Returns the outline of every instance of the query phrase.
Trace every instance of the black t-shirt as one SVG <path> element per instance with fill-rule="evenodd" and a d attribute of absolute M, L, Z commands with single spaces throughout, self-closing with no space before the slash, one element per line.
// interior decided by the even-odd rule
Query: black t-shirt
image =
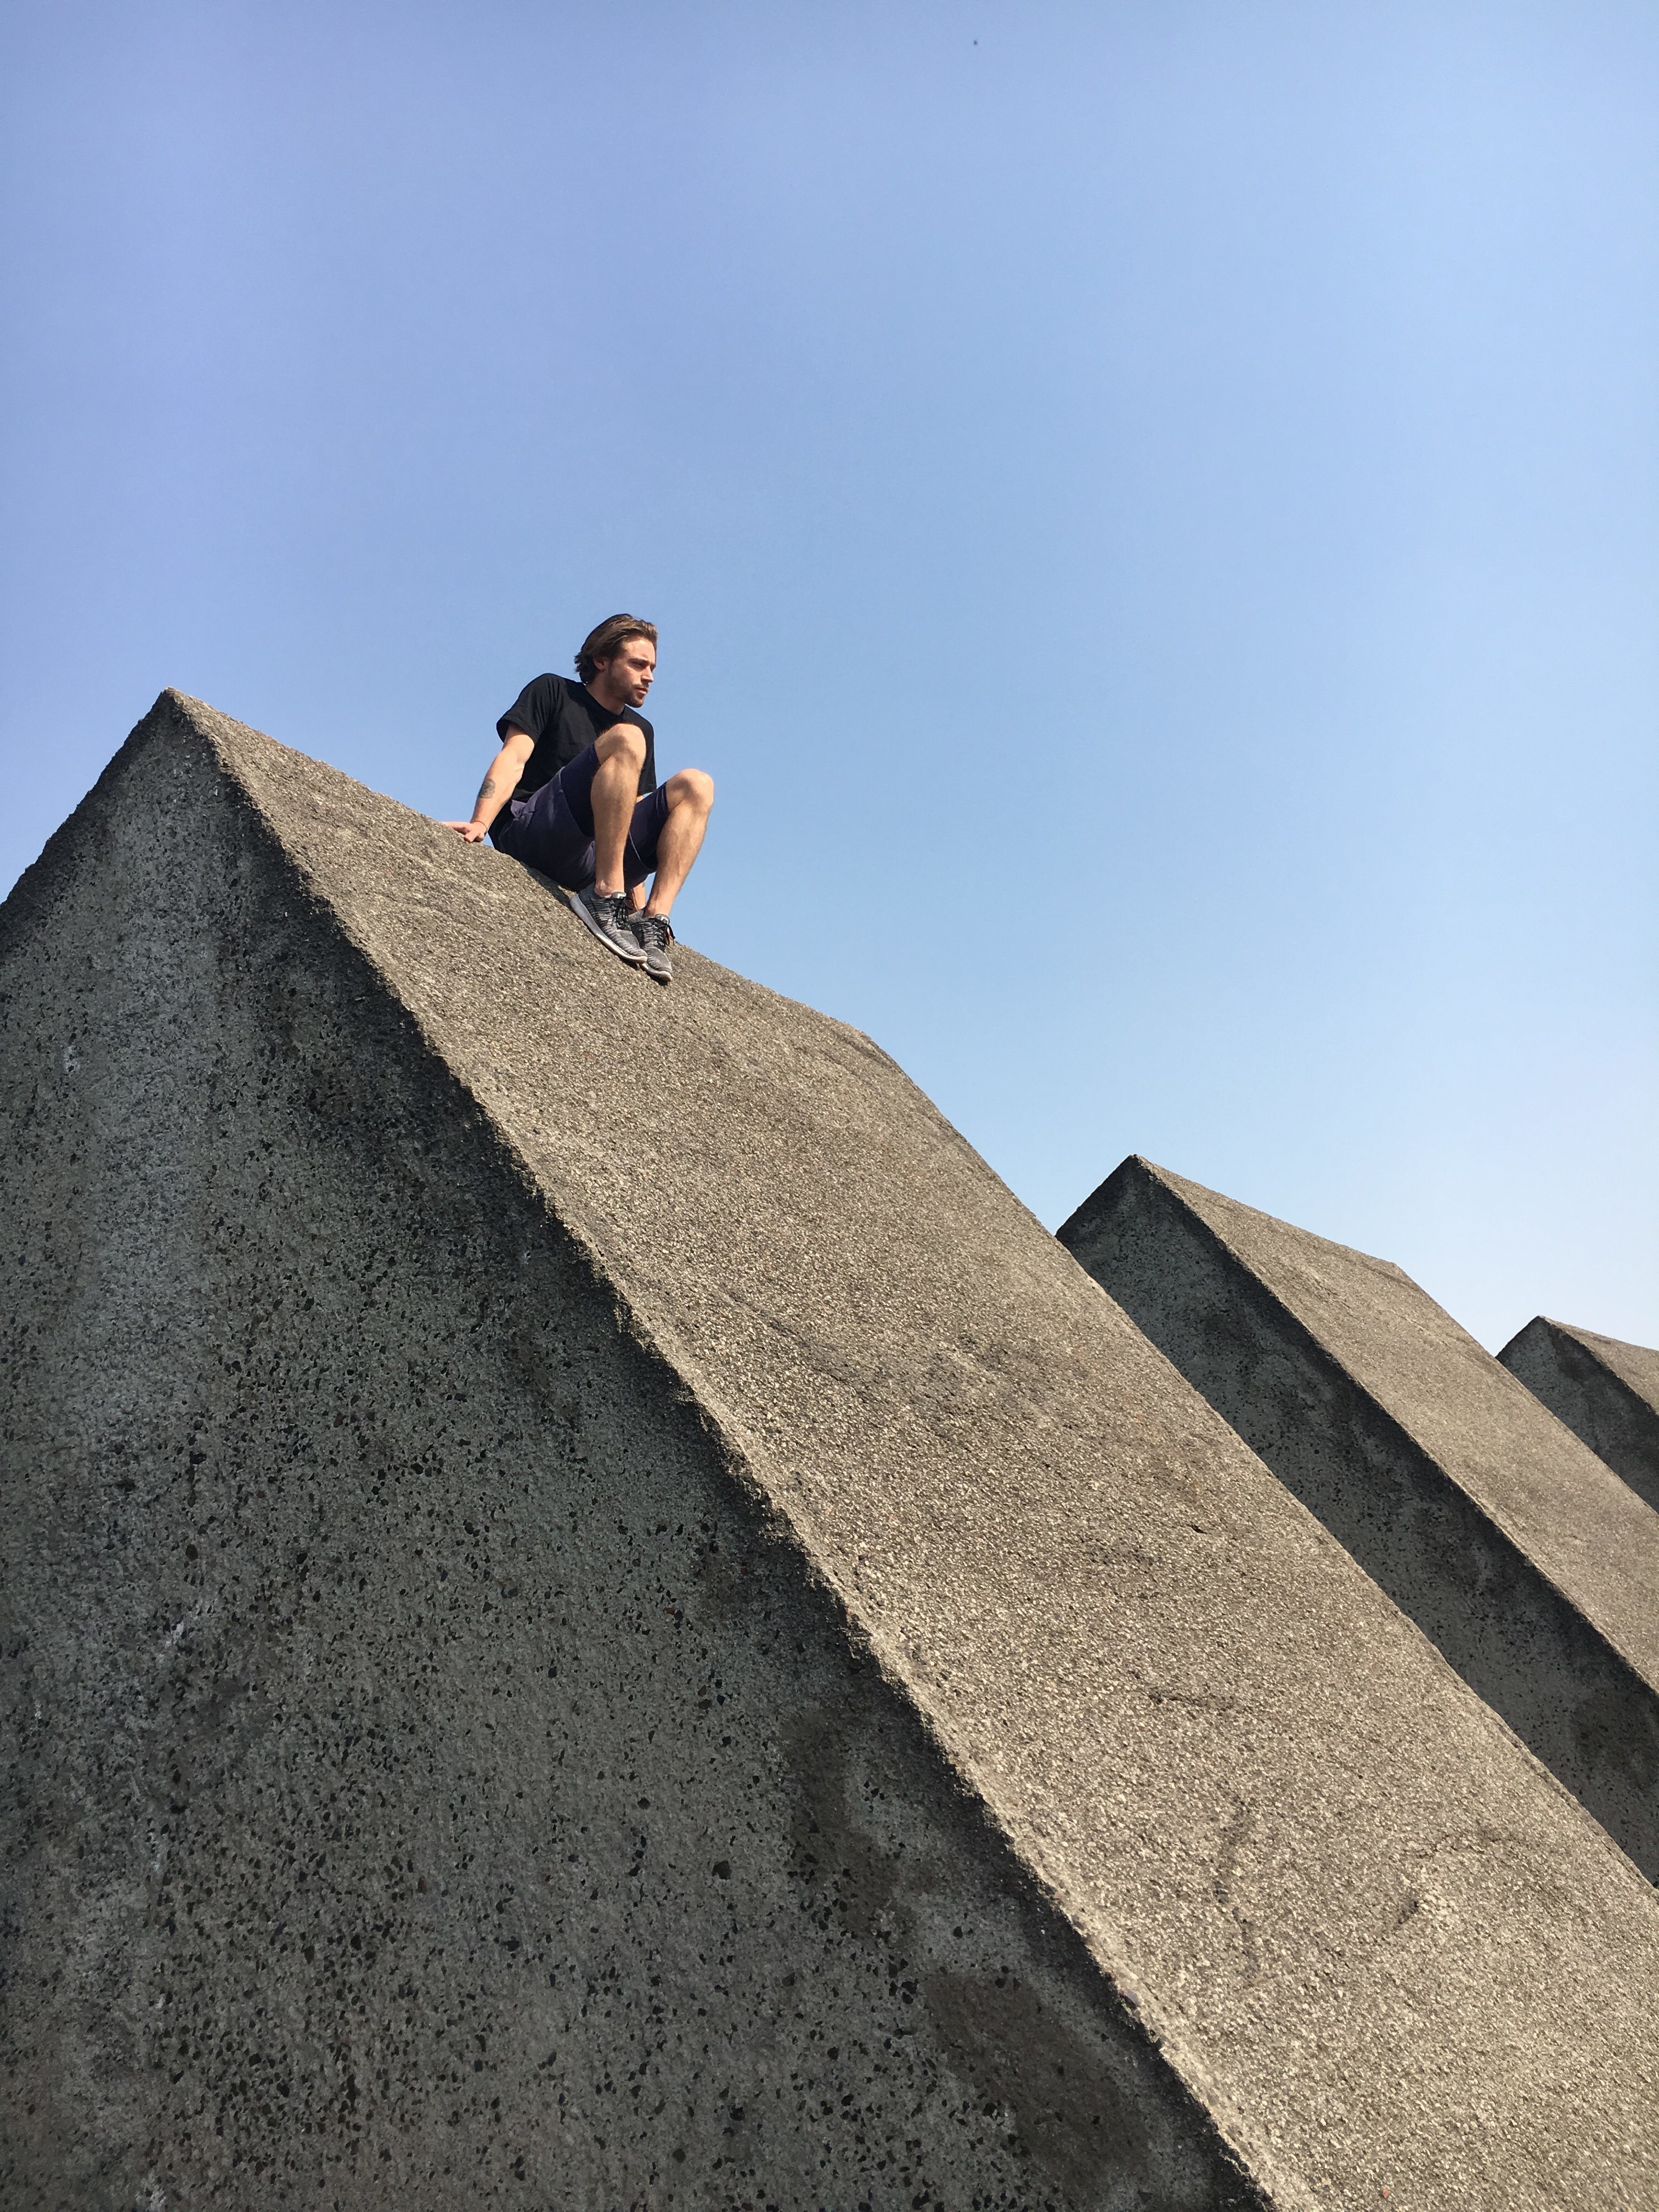
<path fill-rule="evenodd" d="M 526 800 L 608 729 L 619 722 L 629 722 L 644 732 L 646 752 L 638 787 L 641 796 L 657 789 L 653 725 L 630 707 L 616 713 L 602 705 L 578 682 L 548 672 L 533 679 L 497 722 L 498 735 L 505 741 L 510 726 L 523 731 L 536 741 L 512 799 Z"/>

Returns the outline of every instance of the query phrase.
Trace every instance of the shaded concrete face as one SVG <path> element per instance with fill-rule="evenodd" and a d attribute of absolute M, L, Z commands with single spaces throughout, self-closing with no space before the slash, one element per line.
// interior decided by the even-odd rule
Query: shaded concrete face
<path fill-rule="evenodd" d="M 1531 1322 L 1497 1354 L 1502 1364 L 1651 1506 L 1659 1507 L 1659 1351 L 1627 1344 L 1539 1316 Z"/>
<path fill-rule="evenodd" d="M 1322 1240 L 1132 1158 L 1060 1229 L 1060 1237 L 1155 1342 L 1650 1875 L 1659 1871 L 1659 1520 L 1395 1267 Z"/>
<path fill-rule="evenodd" d="M 400 2203 L 975 2204 L 1188 2205 L 1238 2201 L 1237 2160 L 1274 2204 L 1645 2207 L 1659 2185 L 1659 2062 L 1650 2013 L 1659 1927 L 1651 1891 L 1366 1577 L 866 1041 L 685 954 L 665 994 L 605 957 L 526 872 L 186 702 L 167 702 L 7 910 L 7 1293 L 29 1332 L 8 1376 L 13 1959 L 8 2150 L 17 2201 Z"/>

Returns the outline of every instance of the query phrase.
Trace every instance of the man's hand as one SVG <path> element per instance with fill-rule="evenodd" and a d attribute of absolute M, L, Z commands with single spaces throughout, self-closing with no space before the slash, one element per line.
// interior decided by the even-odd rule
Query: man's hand
<path fill-rule="evenodd" d="M 475 843 L 483 841 L 488 834 L 488 824 L 476 820 L 465 821 L 446 821 L 440 825 L 448 828 L 460 835 L 465 842 Z"/>

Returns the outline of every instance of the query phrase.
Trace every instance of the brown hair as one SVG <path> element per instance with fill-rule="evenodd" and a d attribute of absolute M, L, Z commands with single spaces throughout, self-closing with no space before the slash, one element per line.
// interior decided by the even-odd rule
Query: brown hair
<path fill-rule="evenodd" d="M 624 613 L 610 617 L 591 631 L 575 655 L 575 665 L 580 679 L 585 684 L 596 673 L 599 662 L 611 659 L 623 644 L 634 638 L 644 637 L 656 646 L 658 635 L 656 625 Z"/>

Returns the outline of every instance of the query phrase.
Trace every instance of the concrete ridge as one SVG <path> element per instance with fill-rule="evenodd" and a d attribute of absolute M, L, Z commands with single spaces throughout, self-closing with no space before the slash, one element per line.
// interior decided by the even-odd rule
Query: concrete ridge
<path fill-rule="evenodd" d="M 833 1599 L 852 1637 L 868 1650 L 884 1677 L 913 1703 L 935 1748 L 1057 1907 L 1077 1923 L 1081 1936 L 1162 2051 L 1210 2110 L 1240 2119 L 1224 2086 L 1214 2079 L 1155 1997 L 1142 1990 L 1118 1932 L 1075 1908 L 1079 1900 L 1045 1864 L 1045 1855 L 1011 1824 L 999 1777 L 982 1772 L 945 1730 L 927 1675 L 860 1610 L 855 1593 L 816 1544 L 811 1528 L 789 1510 L 790 1485 L 765 1447 L 734 1411 L 680 1334 L 650 1319 L 607 1266 L 596 1239 L 574 1209 L 555 1210 L 525 1152 L 464 1076 L 454 1079 L 478 1109 L 479 1135 L 498 1145 L 524 1187 L 526 1198 L 579 1253 L 628 1337 L 672 1377 L 737 1480 L 801 1549 L 814 1582 Z M 233 795 L 257 817 L 276 858 L 313 898 L 318 917 L 343 935 L 410 1020 L 434 1065 L 453 1074 L 441 1041 L 362 935 L 330 899 L 317 875 L 284 840 L 280 824 L 244 777 L 218 726 L 226 720 L 207 704 L 171 689 L 161 695 L 191 734 L 211 745 Z M 785 999 L 840 1030 L 895 1074 L 947 1138 L 983 1167 L 969 1146 L 896 1062 L 860 1030 Z M 1300 2187 L 1258 2145 L 1253 2154 L 1223 2128 L 1245 2170 L 1270 2183 L 1277 2203 L 1303 2203 Z M 677 963 L 703 960 L 688 946 L 676 945 Z M 403 809 L 425 828 L 429 817 Z"/>
<path fill-rule="evenodd" d="M 1650 1505 L 1659 1507 L 1659 1350 L 1632 1345 L 1540 1316 L 1526 1325 L 1497 1354 L 1501 1364 Z"/>
<path fill-rule="evenodd" d="M 216 1121 L 214 1068 L 179 1100 L 210 1191 L 263 1192 L 236 1147 L 278 1138 L 315 1065 L 319 1104 L 277 1157 L 329 1164 L 329 1192 L 352 1189 L 376 1076 L 410 1090 L 398 1062 L 348 1085 L 351 1025 L 398 1037 L 434 1079 L 386 1106 L 387 1177 L 405 1172 L 404 1111 L 421 1139 L 500 1162 L 672 1399 L 916 1721 L 927 1767 L 965 1785 L 980 1819 L 1101 1969 L 1102 2010 L 1158 2057 L 1253 2185 L 1277 2205 L 1374 2204 L 1382 2186 L 1438 2212 L 1547 2198 L 1584 2212 L 1639 2212 L 1659 2174 L 1659 2068 L 1646 1995 L 1659 1968 L 1659 1907 L 1629 1863 L 869 1041 L 686 951 L 667 994 L 608 961 L 528 872 L 182 696 L 164 696 L 82 823 L 90 856 L 61 847 L 15 911 L 0 948 L 50 966 L 51 923 L 65 935 L 63 974 L 12 971 L 47 1125 L 62 1010 L 123 1052 L 158 988 L 220 991 L 237 1084 Z M 437 1246 L 406 1256 L 429 1271 L 447 1403 L 490 1375 L 465 1316 L 474 1288 Z M 197 933 L 131 984 L 96 965 L 110 923 L 156 890 Z M 964 2081 L 985 2081 L 983 2043 L 946 1977 L 906 1993 Z M 304 909 L 270 973 L 238 872 L 301 891 Z M 131 889 L 102 858 L 144 852 L 147 820 L 197 834 L 147 854 L 154 880 Z M 716 1640 L 757 1600 L 716 1576 L 705 1633 Z M 529 1743 L 575 1724 L 532 1686 Z M 362 1462 L 396 1498 L 404 1469 L 370 1435 Z M 611 1426 L 637 1419 L 615 1378 L 592 1387 Z M 1073 2159 L 1052 2201 L 1091 2202 L 1095 2184 Z M 547 1389 L 539 1350 L 499 1387 Z M 327 1243 L 308 1230 L 289 1271 L 300 1284 Z M 656 1431 L 629 1429 L 647 1481 Z M 660 1570 L 679 1617 L 672 1531 Z M 917 1880 L 951 1896 L 957 1862 Z M 562 1461 L 547 1510 L 580 1486 Z M 141 1069 L 167 1106 L 165 1057 Z M 355 1011 L 357 977 L 372 979 L 375 1009 Z M 450 1093 L 474 1118 L 447 1124 Z"/>
<path fill-rule="evenodd" d="M 1146 1990 L 1129 1960 L 1120 1930 L 1101 1920 L 1012 1811 L 1002 1779 L 952 1741 L 926 1672 L 860 1607 L 856 1594 L 815 1540 L 811 1524 L 790 1510 L 791 1486 L 773 1456 L 725 1400 L 716 1382 L 678 1332 L 648 1319 L 605 1260 L 592 1231 L 570 1201 L 554 1210 L 528 1157 L 470 1080 L 457 1075 L 491 1138 L 501 1146 L 538 1206 L 577 1248 L 631 1340 L 673 1376 L 737 1478 L 802 1549 L 813 1577 L 834 1600 L 854 1637 L 868 1650 L 884 1676 L 912 1702 L 939 1753 L 1059 1911 L 1067 1917 L 1159 2051 L 1212 2118 L 1242 2169 L 1291 2212 L 1317 2204 L 1262 2141 L 1156 1994 Z M 352 920 L 330 897 L 317 872 L 297 854 L 224 737 L 227 719 L 206 703 L 172 689 L 161 695 L 191 734 L 210 745 L 236 798 L 257 817 L 276 856 L 313 898 L 318 915 L 343 935 L 412 1022 L 434 1064 L 455 1073 L 441 1042 Z M 785 998 L 781 1002 L 831 1026 L 895 1075 L 945 1141 L 988 1172 L 979 1157 L 903 1070 L 863 1031 Z M 688 945 L 676 946 L 677 969 L 711 963 Z M 430 818 L 384 798 L 426 830 Z M 301 753 L 300 757 L 332 776 L 340 773 Z M 562 915 L 562 894 L 545 885 Z"/>
<path fill-rule="evenodd" d="M 1075 1881 L 1067 1881 L 1041 1836 L 1030 1833 L 1030 1821 L 1012 1814 L 1006 1798 L 1002 1778 L 956 1743 L 945 1743 L 954 1763 L 998 1813 L 1000 1820 L 1066 1909 L 1075 1916 L 1081 1901 Z M 811 1547 L 821 1571 L 848 1604 L 856 1605 L 860 1594 L 850 1577 L 844 1580 L 826 1556 L 811 1520 L 801 1517 L 799 1490 L 780 1468 L 772 1483 L 762 1482 L 772 1506 L 789 1511 L 799 1536 Z M 944 1722 L 931 1682 L 916 1674 L 914 1661 L 904 1661 L 902 1638 L 885 1637 L 866 1617 L 863 1624 L 873 1646 L 897 1669 L 899 1678 L 938 1732 Z M 1159 2016 L 1164 2008 L 1142 1990 L 1139 1993 L 1144 2016 L 1156 2023 L 1160 2044 L 1174 2056 L 1200 2094 L 1214 2095 L 1216 2087 L 1210 2069 L 1200 2063 L 1171 2019 Z M 983 1174 L 983 1164 L 933 1105 L 899 1071 L 903 1085 L 946 1148 L 965 1154 Z M 1105 1966 L 1122 1968 L 1123 1954 L 1121 1936 L 1109 1922 L 1103 1925 L 1096 1914 L 1088 1914 L 1081 1924 L 1085 1936 Z M 695 1358 L 680 1332 L 676 1332 L 675 1358 L 681 1370 L 714 1405 L 723 1403 L 722 1393 L 704 1363 Z M 581 1227 L 590 1249 L 599 1250 L 599 1242 L 568 1188 L 562 1194 L 561 1216 L 570 1225 Z M 778 1463 L 752 1436 L 745 1439 L 745 1457 L 751 1471 Z M 624 1281 L 614 1247 L 609 1259 L 613 1285 L 622 1293 Z M 1388 1261 L 1370 1261 L 1372 1265 L 1407 1283 L 1410 1279 Z M 691 975 L 706 967 L 693 952 L 684 964 Z M 757 993 L 757 987 L 724 978 L 746 994 Z M 501 1103 L 498 1095 L 489 1102 L 489 1109 L 500 1116 Z M 1260 2160 L 1260 2146 L 1252 2146 L 1252 2160 Z M 486 1097 L 492 1085 L 480 1087 Z M 1507 1736 L 1501 1721 L 1494 1723 Z"/>
<path fill-rule="evenodd" d="M 1591 1352 L 1629 1390 L 1656 1413 L 1659 1413 L 1659 1349 L 1641 1346 L 1551 1317 L 1538 1316 L 1548 1327 L 1572 1338 Z"/>
<path fill-rule="evenodd" d="M 411 999 L 352 914 L 341 907 L 249 772 L 247 742 L 343 787 L 341 773 L 228 719 L 206 703 L 169 687 L 106 769 L 95 789 L 118 781 L 142 749 L 184 740 L 205 746 L 223 777 L 225 794 L 256 824 L 271 857 L 310 906 L 313 921 L 345 941 L 414 1032 L 422 1051 L 473 1104 L 478 1138 L 501 1151 L 529 1202 L 577 1253 L 626 1335 L 668 1376 L 735 1479 L 801 1554 L 812 1580 L 833 1601 L 851 1637 L 914 1709 L 940 1758 L 1041 1893 L 1069 1923 L 1115 1986 L 1127 2016 L 1185 2087 L 1249 2185 L 1289 2212 L 1311 2212 L 1318 2202 L 1282 2162 L 1170 2011 L 1135 1971 L 1121 1937 L 1011 1808 L 1006 1778 L 971 1755 L 950 1729 L 928 1673 L 891 1633 L 885 1632 L 799 1510 L 799 1490 L 753 1429 L 741 1419 L 680 1331 L 646 1314 L 623 1274 L 607 1261 L 590 1219 L 568 1189 L 553 1205 L 544 1178 L 474 1076 L 458 1068 L 422 1006 Z M 861 1031 L 723 971 L 682 942 L 676 950 L 678 993 L 700 969 L 831 1030 L 900 1085 L 931 1125 L 939 1146 L 988 1173 L 977 1155 L 888 1054 Z M 487 848 L 472 848 L 514 882 L 530 878 L 547 896 L 539 922 L 563 927 L 568 909 L 555 887 Z M 74 816 L 60 828 L 27 878 L 46 883 L 79 819 Z M 428 836 L 434 823 L 401 802 L 350 787 Z M 20 878 L 14 923 L 28 906 L 35 883 Z M 578 958 L 588 965 L 586 943 L 573 920 L 568 925 Z M 601 963 L 598 972 L 608 984 L 634 980 Z M 1047 1231 L 1007 1194 L 1046 1244 Z"/>
<path fill-rule="evenodd" d="M 1468 1486 L 1492 1523 L 1528 1554 L 1540 1575 L 1571 1605 L 1587 1614 L 1610 1647 L 1649 1681 L 1659 1686 L 1659 1609 L 1651 1595 L 1659 1586 L 1659 1516 L 1612 1472 L 1559 1417 L 1397 1265 L 1297 1227 L 1142 1159 L 1140 1165 L 1190 1204 L 1218 1243 L 1267 1289 L 1276 1291 L 1271 1273 L 1222 1225 L 1230 1214 L 1355 1261 L 1402 1286 L 1440 1318 L 1437 1324 L 1462 1344 L 1477 1376 L 1531 1425 L 1545 1415 L 1555 1432 L 1564 1485 L 1587 1486 L 1618 1525 L 1619 1538 L 1597 1561 L 1601 1586 L 1587 1589 L 1577 1534 L 1577 1499 L 1564 1487 L 1561 1512 L 1538 1513 L 1547 1495 L 1508 1496 L 1477 1479 Z M 1446 1437 L 1438 1409 L 1378 1398 L 1379 1409 L 1389 1422 L 1430 1459 L 1442 1464 Z M 1348 1345 L 1340 1348 L 1315 1335 L 1299 1314 L 1293 1316 L 1311 1346 L 1375 1396 L 1376 1370 Z"/>
<path fill-rule="evenodd" d="M 815 1578 L 834 1597 L 850 1627 L 890 1679 L 915 1701 L 943 1756 L 1003 1826 L 994 1778 L 981 1778 L 943 1734 L 927 1677 L 860 1613 L 855 1595 L 815 1543 L 811 1529 L 790 1514 L 789 1485 L 772 1455 L 738 1416 L 679 1332 L 649 1319 L 626 1285 L 610 1270 L 591 1230 L 574 1208 L 555 1211 L 525 1152 L 464 1075 L 455 1079 L 479 1111 L 481 1135 L 497 1143 L 523 1184 L 526 1198 L 578 1250 L 627 1334 L 676 1382 L 736 1477 L 803 1548 Z M 162 695 L 191 732 L 211 744 L 234 794 L 257 817 L 276 858 L 313 898 L 317 915 L 347 939 L 393 1001 L 410 1015 L 423 1048 L 437 1067 L 450 1068 L 441 1041 L 417 1007 L 410 1006 L 371 944 L 330 900 L 317 875 L 284 840 L 279 823 L 239 772 L 239 764 L 214 725 L 224 719 L 205 703 L 171 690 Z M 897 1075 L 930 1115 L 938 1111 L 899 1066 L 861 1032 L 815 1012 L 866 1048 Z M 1114 1974 L 1135 1979 L 1121 1948 L 1104 1944 L 1100 1930 L 1083 1929 L 1086 1942 Z M 938 1115 L 942 1133 L 969 1150 L 963 1139 Z M 703 958 L 687 947 L 676 948 L 690 962 Z M 1137 1994 L 1133 2007 L 1157 2013 Z M 423 827 L 428 818 L 405 809 Z"/>
<path fill-rule="evenodd" d="M 1650 1877 L 1659 1873 L 1659 1683 L 1632 1650 L 1659 1611 L 1639 1579 L 1646 1559 L 1659 1587 L 1659 1519 L 1400 1270 L 1208 1190 L 1136 1156 L 1122 1163 L 1060 1230 L 1060 1239 L 1435 1642 L 1461 1673 L 1576 1793 Z M 1518 1492 L 1527 1513 L 1500 1510 Z M 1537 1542 L 1540 1522 L 1553 1534 L 1553 1546 Z"/>

